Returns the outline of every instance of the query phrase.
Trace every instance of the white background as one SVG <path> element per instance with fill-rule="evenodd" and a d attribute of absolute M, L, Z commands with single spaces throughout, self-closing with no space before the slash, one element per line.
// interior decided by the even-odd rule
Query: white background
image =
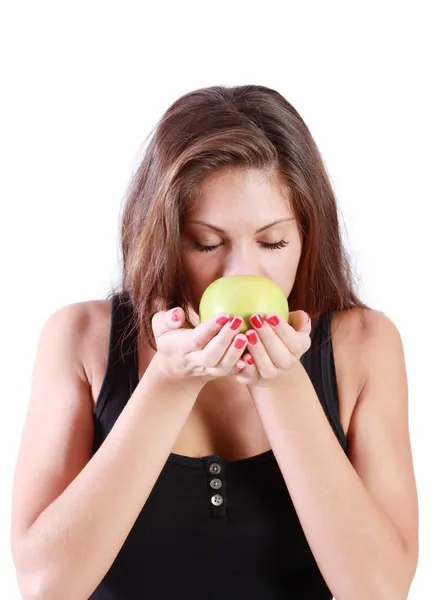
<path fill-rule="evenodd" d="M 443 22 L 438 17 L 439 2 L 232 2 L 126 2 L 3 2 L 0 19 L 1 92 L 0 181 L 1 331 L 0 359 L 2 401 L 0 546 L 1 598 L 20 599 L 9 547 L 10 499 L 13 470 L 28 399 L 36 343 L 43 322 L 58 307 L 81 300 L 104 298 L 119 276 L 118 219 L 123 195 L 147 135 L 169 105 L 184 92 L 207 85 L 257 83 L 277 89 L 295 106 L 310 129 L 322 153 L 338 199 L 347 245 L 351 249 L 364 301 L 388 315 L 396 324 L 403 338 L 409 378 L 410 426 L 420 506 L 420 561 L 409 599 L 441 598 L 444 525 L 442 479 L 444 399 L 442 379 L 443 347 L 442 265 L 443 145 Z"/>

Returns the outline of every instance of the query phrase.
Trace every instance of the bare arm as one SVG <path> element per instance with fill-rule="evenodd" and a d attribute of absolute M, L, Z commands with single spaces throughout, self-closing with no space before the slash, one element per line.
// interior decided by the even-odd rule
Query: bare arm
<path fill-rule="evenodd" d="M 49 318 L 41 333 L 34 370 L 31 398 L 17 463 L 14 481 L 11 544 L 20 589 L 24 599 L 66 600 L 87 598 L 102 580 L 121 548 L 151 491 L 203 385 L 202 380 L 192 379 L 185 385 L 165 382 L 160 376 L 154 358 L 110 433 L 96 453 L 91 457 L 93 427 L 90 389 L 79 356 L 87 321 L 82 303 L 62 308 Z"/>

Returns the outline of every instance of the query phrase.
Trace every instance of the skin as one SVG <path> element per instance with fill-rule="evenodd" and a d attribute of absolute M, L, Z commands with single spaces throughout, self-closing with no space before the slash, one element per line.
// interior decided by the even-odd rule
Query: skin
<path fill-rule="evenodd" d="M 182 257 L 191 297 L 192 319 L 197 325 L 199 301 L 206 287 L 219 277 L 236 274 L 251 274 L 265 276 L 273 281 L 289 296 L 295 279 L 302 249 L 302 241 L 298 224 L 293 211 L 291 199 L 283 183 L 275 173 L 249 168 L 227 168 L 212 175 L 205 180 L 201 192 L 186 216 L 182 232 Z M 268 384 L 269 378 L 274 379 L 292 366 L 295 358 L 308 349 L 310 328 L 302 335 L 297 336 L 295 327 L 306 324 L 305 314 L 299 310 L 300 316 L 291 314 L 291 325 L 280 320 L 276 323 L 266 322 L 261 327 L 254 318 L 250 320 L 251 329 L 236 337 L 245 342 L 247 351 L 236 364 L 243 371 L 235 377 L 240 384 Z M 268 319 L 271 315 L 262 315 Z"/>
<path fill-rule="evenodd" d="M 202 192 L 185 218 L 182 230 L 182 254 L 186 278 L 190 287 L 193 311 L 197 314 L 200 299 L 207 286 L 219 277 L 237 274 L 253 274 L 267 277 L 276 283 L 288 297 L 295 279 L 302 249 L 302 241 L 297 221 L 291 208 L 291 203 L 282 184 L 266 172 L 255 169 L 227 168 L 208 177 L 203 184 Z M 284 247 L 276 249 L 264 248 L 262 244 L 278 243 L 282 240 L 289 242 Z M 207 246 L 218 246 L 211 252 L 201 251 L 195 247 L 195 243 Z M 280 219 L 288 219 L 256 234 L 256 230 Z M 194 221 L 201 221 L 222 229 L 223 233 Z"/>

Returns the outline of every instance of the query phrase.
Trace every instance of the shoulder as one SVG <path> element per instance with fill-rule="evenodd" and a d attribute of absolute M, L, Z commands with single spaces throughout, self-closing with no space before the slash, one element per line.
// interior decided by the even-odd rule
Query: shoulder
<path fill-rule="evenodd" d="M 369 387 L 373 382 L 386 374 L 388 370 L 396 368 L 401 371 L 403 378 L 405 371 L 404 350 L 400 332 L 392 319 L 380 311 L 368 309 L 354 308 L 343 312 L 334 313 L 332 321 L 332 336 L 334 345 L 336 340 L 335 352 L 341 353 L 346 363 L 355 373 L 359 373 L 359 385 L 357 389 L 356 402 L 361 395 L 364 389 Z"/>
<path fill-rule="evenodd" d="M 375 356 L 387 352 L 387 348 L 399 347 L 400 335 L 394 323 L 384 313 L 374 310 L 355 307 L 348 310 L 332 313 L 331 332 L 335 363 L 339 384 L 347 390 L 346 394 L 348 399 L 346 413 L 350 415 L 365 385 L 375 368 Z"/>
<path fill-rule="evenodd" d="M 373 316 L 374 311 L 356 307 L 351 309 L 342 311 L 337 311 L 333 313 L 331 323 L 331 335 L 335 362 L 338 377 L 343 381 L 350 381 L 350 379 L 352 401 L 353 405 L 364 385 L 365 377 L 365 367 L 364 350 L 372 323 Z"/>
<path fill-rule="evenodd" d="M 364 373 L 366 380 L 376 375 L 382 363 L 389 364 L 394 361 L 404 360 L 403 344 L 400 332 L 394 321 L 382 312 L 374 310 L 362 310 L 360 318 L 362 330 L 361 350 L 365 367 Z"/>
<path fill-rule="evenodd" d="M 389 317 L 379 312 L 373 312 L 366 316 L 368 325 L 362 348 L 363 359 L 365 367 L 364 372 L 365 385 L 360 400 L 373 396 L 375 404 L 378 398 L 388 397 L 392 399 L 392 406 L 396 406 L 398 400 L 398 408 L 406 409 L 408 396 L 407 389 L 407 370 L 405 358 L 403 341 L 399 329 Z"/>
<path fill-rule="evenodd" d="M 388 338 L 393 341 L 401 339 L 399 332 L 393 321 L 383 313 L 379 311 L 370 309 L 362 309 L 357 307 L 347 310 L 333 313 L 331 328 L 332 335 L 342 342 L 347 341 L 348 344 L 352 345 L 354 350 L 358 350 L 362 353 L 367 353 L 374 350 L 376 346 L 383 347 Z"/>
<path fill-rule="evenodd" d="M 342 311 L 337 311 L 333 313 L 332 322 L 332 330 L 336 330 L 340 332 L 341 336 L 351 336 L 362 341 L 367 333 L 372 324 L 382 313 L 375 310 L 368 309 L 364 309 L 357 307 L 356 307 Z"/>
<path fill-rule="evenodd" d="M 49 315 L 43 326 L 46 329 L 62 326 L 65 333 L 70 331 L 73 335 L 77 334 L 81 338 L 95 326 L 103 325 L 103 321 L 109 320 L 110 316 L 111 300 L 88 300 L 65 305 L 57 309 Z"/>
<path fill-rule="evenodd" d="M 96 360 L 98 348 L 106 347 L 108 343 L 111 314 L 111 300 L 86 300 L 65 305 L 58 308 L 48 316 L 42 327 L 40 335 L 40 344 L 45 343 L 55 344 L 60 348 L 70 348 L 72 355 L 78 362 L 79 367 L 83 379 L 90 383 L 92 368 Z"/>

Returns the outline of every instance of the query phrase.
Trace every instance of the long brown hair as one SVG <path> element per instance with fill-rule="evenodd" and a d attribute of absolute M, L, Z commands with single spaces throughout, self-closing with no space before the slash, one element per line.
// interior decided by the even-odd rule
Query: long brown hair
<path fill-rule="evenodd" d="M 353 307 L 370 308 L 358 299 L 350 260 L 341 239 L 336 198 L 318 148 L 301 116 L 283 96 L 273 89 L 254 84 L 234 87 L 214 86 L 190 92 L 177 99 L 165 113 L 152 133 L 142 159 L 130 182 L 125 198 L 121 219 L 121 246 L 123 261 L 123 273 L 118 293 L 134 306 L 134 327 L 138 328 L 141 336 L 156 350 L 155 340 L 151 328 L 151 318 L 158 311 L 181 305 L 190 321 L 190 302 L 181 259 L 181 226 L 184 215 L 198 195 L 204 177 L 224 167 L 255 167 L 277 174 L 287 187 L 302 234 L 302 252 L 293 288 L 288 298 L 290 311 L 302 309 L 310 313 L 313 328 L 322 314 L 328 311 L 342 311 Z"/>

